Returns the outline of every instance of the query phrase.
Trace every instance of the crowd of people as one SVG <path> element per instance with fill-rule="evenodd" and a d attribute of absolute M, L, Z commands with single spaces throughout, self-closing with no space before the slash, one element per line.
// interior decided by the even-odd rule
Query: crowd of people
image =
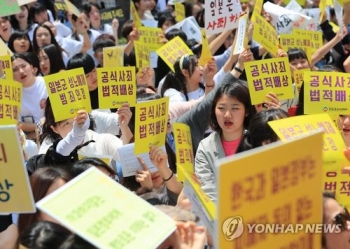
<path fill-rule="evenodd" d="M 169 97 L 169 111 L 165 148 L 151 147 L 149 151 L 150 160 L 158 170 L 152 174 L 143 160 L 138 157 L 142 170 L 137 170 L 134 176 L 123 177 L 118 149 L 124 145 L 134 142 L 135 122 L 135 109 L 126 103 L 117 109 L 99 109 L 98 81 L 96 68 L 104 67 L 103 49 L 119 45 L 120 41 L 124 39 L 124 66 L 136 66 L 134 42 L 140 39 L 140 33 L 132 19 L 125 21 L 120 28 L 117 18 L 109 24 L 102 24 L 100 10 L 107 3 L 96 1 L 90 1 L 77 6 L 82 13 L 78 16 L 69 12 L 56 11 L 53 1 L 38 1 L 20 6 L 20 14 L 0 17 L 0 37 L 13 53 L 12 60 L 13 79 L 22 85 L 23 93 L 18 128 L 20 132 L 25 161 L 35 202 L 39 201 L 91 167 L 96 167 L 115 181 L 169 215 L 176 221 L 177 230 L 163 242 L 159 248 L 214 248 L 214 240 L 204 227 L 196 224 L 198 220 L 192 209 L 192 204 L 184 193 L 183 183 L 177 180 L 177 173 L 175 140 L 171 125 L 176 122 L 190 126 L 194 156 L 194 172 L 203 190 L 213 202 L 217 202 L 217 187 L 215 167 L 218 160 L 278 141 L 278 137 L 268 124 L 269 121 L 288 118 L 295 115 L 304 115 L 304 94 L 302 85 L 299 94 L 294 85 L 294 98 L 281 101 L 275 93 L 269 93 L 263 103 L 252 105 L 244 66 L 246 62 L 266 59 L 272 57 L 263 46 L 252 40 L 253 24 L 248 31 L 249 44 L 242 53 L 234 55 L 232 51 L 236 30 L 230 30 L 208 37 L 210 51 L 213 56 L 204 66 L 199 66 L 202 45 L 193 39 L 188 39 L 186 33 L 179 29 L 167 29 L 176 24 L 173 1 L 149 0 L 132 0 L 140 20 L 154 20 L 164 33 L 160 38 L 164 44 L 179 36 L 194 54 L 181 56 L 174 64 L 174 71 L 158 56 L 157 66 L 137 69 L 137 102 L 159 99 L 163 97 Z M 42 249 L 96 248 L 45 213 L 38 211 L 31 214 L 0 215 L 0 249 L 24 248 Z M 334 32 L 330 22 L 338 21 L 331 14 L 335 11 L 328 6 L 330 15 L 324 15 L 319 27 L 323 33 L 324 44 L 309 59 L 305 51 L 298 47 L 284 51 L 279 47 L 278 57 L 288 57 L 291 71 L 305 69 L 330 72 L 350 72 L 350 37 L 348 30 L 350 5 L 344 4 L 344 28 Z M 92 112 L 79 111 L 76 117 L 61 121 L 56 121 L 43 76 L 83 67 L 89 91 Z M 332 193 L 323 193 L 323 224 L 333 223 L 342 227 L 341 234 L 326 233 L 322 235 L 322 248 L 329 249 L 350 248 L 349 237 L 350 214 L 336 200 Z M 199 27 L 205 28 L 204 0 L 184 1 L 186 17 L 194 16 Z M 338 126 L 347 147 L 350 147 L 350 112 L 338 117 Z M 98 158 L 78 159 L 78 151 L 91 155 L 109 155 L 112 159 L 110 166 Z M 254 1 L 241 1 L 242 11 L 253 10 Z M 314 0 L 309 7 L 318 9 L 320 1 Z M 4 70 L 0 67 L 0 78 L 9 79 Z M 345 148 L 345 154 L 350 159 L 350 150 Z M 270 20 L 269 15 L 265 14 L 266 19 Z"/>

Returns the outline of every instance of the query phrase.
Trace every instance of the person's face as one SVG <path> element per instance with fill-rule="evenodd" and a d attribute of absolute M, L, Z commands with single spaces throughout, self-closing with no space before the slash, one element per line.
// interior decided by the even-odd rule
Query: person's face
<path fill-rule="evenodd" d="M 195 68 L 191 76 L 188 75 L 187 77 L 187 81 L 196 84 L 203 81 L 203 71 L 202 67 L 198 65 L 198 59 L 195 63 Z"/>
<path fill-rule="evenodd" d="M 90 72 L 91 73 L 86 74 L 86 78 L 88 86 L 89 91 L 93 91 L 93 90 L 97 89 L 98 85 L 97 78 L 97 74 L 96 69 L 95 69 Z"/>
<path fill-rule="evenodd" d="M 168 20 L 164 22 L 162 26 L 162 31 L 165 33 L 166 30 L 174 24 L 170 21 Z"/>
<path fill-rule="evenodd" d="M 154 0 L 150 0 L 149 3 L 149 9 L 151 10 L 155 9 L 156 5 L 156 1 Z"/>
<path fill-rule="evenodd" d="M 28 51 L 30 46 L 30 42 L 27 37 L 23 36 L 24 37 L 19 37 L 15 39 L 13 45 L 15 52 L 19 53 L 23 53 Z"/>
<path fill-rule="evenodd" d="M 150 0 L 140 0 L 138 4 L 137 2 L 136 5 L 138 11 L 142 11 L 142 12 L 146 11 L 150 9 Z"/>
<path fill-rule="evenodd" d="M 65 138 L 68 134 L 73 128 L 74 118 L 70 118 L 70 119 L 65 120 L 58 123 L 57 123 L 55 127 L 53 126 L 51 126 L 51 128 L 52 130 L 63 138 Z"/>
<path fill-rule="evenodd" d="M 192 10 L 192 16 L 194 16 L 194 18 L 201 9 L 201 6 L 197 4 L 194 4 Z"/>
<path fill-rule="evenodd" d="M 66 182 L 65 180 L 61 178 L 56 178 L 49 188 L 46 194 L 44 195 L 47 196 L 49 195 L 61 187 L 66 184 Z M 48 221 L 53 222 L 59 224 L 59 222 L 50 216 L 43 212 L 40 212 L 39 215 L 38 220 L 44 221 Z"/>
<path fill-rule="evenodd" d="M 94 6 L 92 6 L 89 15 L 90 20 L 92 27 L 97 28 L 99 28 L 101 24 L 100 14 L 98 9 Z"/>
<path fill-rule="evenodd" d="M 242 136 L 243 130 L 243 125 L 246 114 L 245 113 L 245 108 L 243 104 L 236 99 L 231 97 L 224 95 L 216 102 L 215 112 L 216 118 L 219 125 L 222 130 L 223 138 L 227 141 L 232 141 L 232 137 L 238 138 Z"/>
<path fill-rule="evenodd" d="M 39 13 L 34 15 L 34 21 L 38 23 L 39 24 L 41 24 L 47 21 L 48 21 L 48 15 L 47 11 L 43 11 Z"/>
<path fill-rule="evenodd" d="M 310 66 L 307 59 L 303 58 L 298 58 L 300 59 L 295 59 L 290 62 L 290 64 L 299 70 L 304 69 L 309 69 L 310 67 Z"/>
<path fill-rule="evenodd" d="M 43 48 L 42 47 L 51 43 L 51 35 L 49 31 L 46 28 L 40 27 L 37 29 L 36 36 L 36 38 L 35 36 L 39 48 Z"/>
<path fill-rule="evenodd" d="M 25 6 L 21 6 L 20 9 L 21 12 L 17 14 L 15 14 L 15 18 L 16 18 L 18 22 L 27 22 L 28 16 L 28 10 Z"/>
<path fill-rule="evenodd" d="M 161 187 L 163 183 L 163 180 L 159 172 L 157 171 L 158 172 L 151 173 L 152 182 L 155 189 L 157 189 Z"/>
<path fill-rule="evenodd" d="M 100 48 L 96 49 L 96 50 L 94 54 L 94 56 L 102 67 L 103 67 L 103 48 Z"/>
<path fill-rule="evenodd" d="M 50 72 L 50 62 L 49 58 L 46 53 L 42 50 L 41 50 L 38 55 L 39 62 L 40 64 L 40 68 L 43 75 L 48 75 Z"/>
<path fill-rule="evenodd" d="M 326 244 L 325 249 L 346 249 L 350 248 L 350 223 L 348 216 L 345 222 L 345 226 L 342 232 L 338 233 L 324 233 L 325 241 L 326 239 Z M 347 216 L 345 210 L 339 205 L 337 201 L 331 198 L 326 198 L 324 205 L 324 214 L 325 224 L 336 224 L 341 221 L 341 217 L 345 217 Z"/>
<path fill-rule="evenodd" d="M 340 115 L 339 118 L 339 127 L 341 130 L 344 137 L 345 138 L 350 139 L 350 115 Z"/>
<path fill-rule="evenodd" d="M 4 39 L 6 38 L 7 39 L 11 36 L 12 30 L 11 25 L 9 20 L 2 18 L 0 18 L 0 36 Z"/>
<path fill-rule="evenodd" d="M 33 66 L 24 60 L 20 58 L 16 58 L 12 63 L 13 63 L 13 72 L 14 80 L 18 81 L 18 82 L 22 83 L 23 86 L 26 87 L 30 86 L 35 80 Z"/>
<path fill-rule="evenodd" d="M 47 21 L 43 23 L 45 24 L 44 25 L 48 26 L 51 30 L 55 37 L 57 34 L 57 30 L 55 26 L 55 24 L 54 26 L 51 22 Z"/>

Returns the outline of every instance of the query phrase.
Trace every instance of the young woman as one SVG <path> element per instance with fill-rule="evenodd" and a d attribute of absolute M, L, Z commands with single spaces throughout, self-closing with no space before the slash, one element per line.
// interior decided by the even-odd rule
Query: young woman
<path fill-rule="evenodd" d="M 41 48 L 38 53 L 38 57 L 40 64 L 40 70 L 41 72 L 44 76 L 57 73 L 63 70 L 65 70 L 65 67 L 64 62 L 61 55 L 62 55 L 61 51 L 53 44 L 48 44 Z"/>
<path fill-rule="evenodd" d="M 346 147 L 350 147 L 350 115 L 339 115 L 339 125 L 338 123 L 339 129 L 340 129 L 344 140 L 346 145 Z"/>
<path fill-rule="evenodd" d="M 213 77 L 215 75 L 208 75 L 204 72 L 202 67 L 198 65 L 198 60 L 197 56 L 193 55 L 184 55 L 177 60 L 174 64 L 174 73 L 170 72 L 166 77 L 164 82 L 161 88 L 161 96 L 167 96 L 170 98 L 170 102 L 180 102 L 199 99 L 201 97 L 205 94 L 205 90 L 204 86 L 201 82 L 203 81 L 203 75 L 207 86 L 214 86 Z M 213 60 L 207 64 L 212 67 L 216 67 L 215 61 Z"/>
<path fill-rule="evenodd" d="M 41 168 L 36 170 L 30 177 L 30 183 L 32 190 L 35 203 L 41 200 L 41 199 L 50 194 L 68 182 L 71 178 L 68 172 L 63 169 L 58 167 L 52 168 L 45 167 L 47 168 Z M 31 225 L 36 222 L 40 220 L 50 221 L 58 223 L 53 218 L 39 211 L 35 213 L 31 214 L 20 214 L 18 222 L 18 230 L 20 235 Z"/>
<path fill-rule="evenodd" d="M 31 41 L 33 41 L 33 35 L 36 25 L 32 20 L 29 15 L 29 9 L 27 5 L 24 5 L 20 7 L 21 12 L 17 14 L 11 16 L 10 19 L 12 27 L 15 30 L 28 31 L 29 36 Z"/>
<path fill-rule="evenodd" d="M 35 2 L 30 8 L 29 11 L 29 15 L 32 20 L 36 23 L 38 24 L 42 24 L 47 21 L 51 21 L 52 22 L 54 21 L 54 17 L 52 15 L 51 11 L 46 9 L 46 7 L 39 2 Z"/>
<path fill-rule="evenodd" d="M 13 31 L 12 26 L 8 17 L 0 17 L 0 38 L 6 43 L 8 43 L 10 37 Z"/>
<path fill-rule="evenodd" d="M 43 24 L 39 24 L 35 29 L 34 33 L 33 48 L 35 53 L 38 53 L 41 48 L 46 45 L 50 44 L 54 44 L 57 48 L 57 49 L 61 51 L 61 56 L 65 64 L 66 65 L 69 59 L 68 55 L 67 54 L 59 45 L 56 40 L 54 35 L 49 27 Z"/>
<path fill-rule="evenodd" d="M 213 99 L 211 109 L 209 114 L 210 118 L 210 126 L 214 132 L 200 142 L 195 158 L 195 170 L 198 177 L 202 184 L 202 188 L 212 200 L 216 200 L 215 167 L 215 162 L 220 159 L 229 156 L 234 155 L 246 130 L 248 127 L 251 117 L 256 113 L 256 109 L 251 103 L 248 87 L 240 82 L 227 82 L 220 86 L 216 92 Z"/>
<path fill-rule="evenodd" d="M 20 116 L 21 120 L 20 127 L 24 132 L 28 133 L 32 133 L 35 131 L 36 125 L 44 115 L 43 105 L 41 105 L 42 101 L 47 99 L 48 95 L 45 83 L 43 77 L 39 76 L 35 76 L 32 60 L 30 58 L 30 53 L 27 52 L 22 54 L 16 54 L 12 57 L 13 71 L 14 80 L 15 80 L 21 83 L 23 87 L 22 94 L 22 102 Z"/>
<path fill-rule="evenodd" d="M 40 138 L 42 144 L 39 153 L 41 154 L 45 154 L 50 146 L 58 139 L 67 137 L 66 145 L 61 148 L 69 151 L 66 153 L 62 153 L 59 149 L 57 152 L 65 156 L 69 155 L 73 151 L 75 147 L 85 142 L 92 141 L 95 141 L 80 149 L 83 153 L 101 155 L 111 155 L 114 161 L 118 163 L 119 159 L 117 148 L 129 142 L 133 135 L 129 129 L 128 124 L 132 115 L 128 104 L 123 104 L 123 106 L 118 109 L 118 122 L 122 135 L 120 139 L 112 134 L 103 133 L 99 134 L 91 130 L 76 131 L 75 127 L 75 118 L 59 121 L 55 121 L 52 107 L 49 99 L 47 98 L 45 110 L 45 121 L 42 130 L 42 134 Z M 82 115 L 88 128 L 90 124 L 90 120 L 85 111 L 82 110 L 78 112 L 77 118 L 78 120 Z M 86 127 L 85 123 L 83 127 Z"/>
<path fill-rule="evenodd" d="M 11 35 L 8 41 L 8 46 L 11 51 L 15 53 L 33 52 L 33 48 L 29 37 L 28 32 L 24 31 L 14 31 Z"/>
<path fill-rule="evenodd" d="M 91 3 L 84 4 L 83 6 L 83 10 L 85 14 L 89 17 L 90 23 L 90 28 L 96 31 L 100 32 L 100 34 L 108 34 L 113 35 L 116 41 L 118 42 L 118 31 L 119 23 L 117 19 L 115 17 L 112 21 L 112 25 L 108 24 L 101 24 L 100 8 L 98 4 L 90 2 Z"/>

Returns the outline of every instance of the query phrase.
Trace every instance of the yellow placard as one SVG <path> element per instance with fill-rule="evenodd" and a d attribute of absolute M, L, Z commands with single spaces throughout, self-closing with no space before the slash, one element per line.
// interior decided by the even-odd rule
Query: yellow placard
<path fill-rule="evenodd" d="M 134 41 L 134 45 L 136 60 L 136 66 L 138 69 L 142 69 L 148 67 L 150 67 L 150 55 L 149 57 L 150 50 L 149 52 L 148 46 L 141 41 Z"/>
<path fill-rule="evenodd" d="M 53 110 L 55 121 L 56 122 L 68 119 L 76 116 L 78 111 L 82 109 L 88 111 L 86 112 L 91 112 L 91 108 L 90 97 L 86 79 L 85 77 L 84 70 L 81 68 L 73 69 L 46 76 L 44 78 Z"/>
<path fill-rule="evenodd" d="M 4 56 L 0 56 L 0 60 L 2 61 L 2 67 L 4 72 L 6 76 L 6 80 L 10 80 L 10 81 L 14 80 L 13 75 L 13 71 L 12 64 L 11 55 L 2 55 Z"/>
<path fill-rule="evenodd" d="M 342 169 L 350 164 L 347 160 L 343 153 L 345 146 L 344 140 L 331 117 L 327 114 L 316 114 L 312 115 L 306 115 L 277 120 L 268 123 L 282 141 L 290 140 L 305 134 L 308 134 L 320 128 L 324 130 L 323 141 L 323 183 L 324 181 L 323 190 L 327 191 L 336 192 L 337 199 L 343 204 L 349 205 L 350 201 L 348 197 L 350 193 L 350 188 L 349 174 L 343 174 Z M 309 148 L 305 144 L 302 148 Z M 344 184 L 349 184 L 349 186 Z"/>
<path fill-rule="evenodd" d="M 304 113 L 307 114 L 327 113 L 350 114 L 350 105 L 348 104 L 350 100 L 350 91 L 349 84 L 350 78 L 349 74 L 344 73 L 332 72 L 325 72 L 311 71 L 309 72 L 304 72 L 304 81 L 309 83 L 304 85 Z"/>
<path fill-rule="evenodd" d="M 261 0 L 256 0 L 254 5 L 253 12 L 251 17 L 251 21 L 254 23 L 256 20 L 256 16 L 261 16 L 261 14 L 263 3 L 265 1 Z"/>
<path fill-rule="evenodd" d="M 59 11 L 66 11 L 67 9 L 67 8 L 64 2 L 60 2 L 56 1 L 53 3 L 55 4 L 55 8 Z"/>
<path fill-rule="evenodd" d="M 78 159 L 81 160 L 87 158 L 97 158 L 99 159 L 108 165 L 111 165 L 112 157 L 113 156 L 107 155 L 100 155 L 84 153 L 80 151 L 78 153 Z"/>
<path fill-rule="evenodd" d="M 157 248 L 176 228 L 174 220 L 164 213 L 140 198 L 136 195 L 94 167 L 92 167 L 75 178 L 59 189 L 36 204 L 38 208 L 57 220 L 61 224 L 98 248 L 112 249 L 117 248 L 133 249 L 134 248 Z M 117 202 L 114 200 L 123 200 Z"/>
<path fill-rule="evenodd" d="M 9 125 L 7 126 L 0 126 L 0 204 L 0 214 L 19 213 L 31 213 L 35 212 L 35 206 L 30 184 L 29 183 L 28 174 L 24 162 L 23 151 L 20 142 L 17 125 Z"/>
<path fill-rule="evenodd" d="M 186 18 L 185 13 L 185 6 L 180 2 L 176 2 L 174 3 L 175 9 L 175 16 L 176 22 L 180 22 Z"/>
<path fill-rule="evenodd" d="M 67 11 L 68 11 L 77 16 L 78 17 L 79 17 L 81 13 L 74 4 L 73 4 L 68 0 L 64 0 L 65 6 L 66 4 Z"/>
<path fill-rule="evenodd" d="M 144 44 L 148 46 L 149 50 L 150 51 L 154 52 L 155 51 L 164 45 L 161 41 L 161 39 L 160 39 L 163 33 L 163 32 L 161 28 L 147 27 L 143 26 L 138 29 L 140 36 L 139 41 L 144 43 Z"/>
<path fill-rule="evenodd" d="M 157 50 L 156 52 L 163 60 L 169 67 L 174 73 L 174 65 L 175 61 L 183 55 L 192 55 L 193 53 L 179 36 L 177 36 Z"/>
<path fill-rule="evenodd" d="M 248 8 L 245 13 L 240 16 L 239 18 L 238 27 L 236 35 L 238 37 L 234 40 L 236 41 L 234 45 L 233 53 L 234 55 L 242 53 L 247 47 L 248 43 L 248 36 L 247 34 L 249 17 L 247 13 L 249 13 L 249 8 Z"/>
<path fill-rule="evenodd" d="M 201 57 L 200 57 L 199 61 L 199 65 L 203 66 L 208 63 L 211 59 L 212 57 L 209 45 L 208 39 L 206 34 L 206 30 L 205 29 L 201 29 L 202 43 Z"/>
<path fill-rule="evenodd" d="M 190 127 L 185 124 L 179 123 L 174 123 L 173 126 L 175 144 L 176 154 L 176 162 L 177 166 L 181 165 L 188 174 L 193 174 L 194 170 L 194 155 L 193 151 L 191 134 Z M 184 181 L 185 177 L 180 170 L 177 175 L 178 182 L 179 181 Z"/>
<path fill-rule="evenodd" d="M 304 72 L 309 71 L 311 70 L 309 69 L 303 69 L 299 70 L 295 70 L 293 73 L 294 74 L 293 76 L 294 82 L 297 88 L 299 94 L 301 86 L 302 85 L 304 81 L 303 78 Z"/>
<path fill-rule="evenodd" d="M 201 185 L 196 181 L 191 177 L 193 177 L 193 173 L 191 174 L 184 168 L 182 164 L 180 164 L 179 168 L 177 164 L 177 166 L 179 170 L 178 175 L 179 173 L 184 176 L 185 184 L 190 184 L 195 193 L 199 199 L 207 214 L 209 219 L 211 220 L 215 220 L 216 218 L 216 213 L 217 209 L 215 204 L 206 194 L 201 187 Z"/>
<path fill-rule="evenodd" d="M 18 124 L 20 112 L 22 97 L 22 84 L 12 80 L 0 79 L 0 125 Z"/>
<path fill-rule="evenodd" d="M 108 68 L 97 68 L 98 87 L 99 103 L 99 108 L 103 109 L 116 108 L 121 107 L 122 103 L 129 103 L 131 107 L 136 105 L 136 84 L 135 67 L 110 67 Z"/>
<path fill-rule="evenodd" d="M 135 143 L 134 152 L 136 155 L 149 152 L 149 148 L 152 146 L 161 147 L 165 145 L 166 134 L 167 130 L 168 114 L 169 102 L 169 98 L 163 98 L 159 99 L 137 103 L 135 110 L 136 111 L 135 118 L 135 129 L 134 133 Z"/>
<path fill-rule="evenodd" d="M 278 58 L 268 59 L 257 61 L 246 62 L 244 65 L 246 73 L 252 104 L 259 104 L 266 100 L 266 95 L 271 92 L 275 93 L 278 96 L 279 100 L 289 99 L 294 98 L 294 92 L 292 82 L 291 72 L 289 64 L 288 57 L 280 57 Z"/>
<path fill-rule="evenodd" d="M 250 249 L 273 248 L 291 248 L 297 243 L 304 241 L 305 248 L 321 248 L 321 238 L 322 226 L 319 233 L 307 232 L 305 225 L 312 224 L 323 225 L 322 216 L 322 169 L 321 165 L 322 149 L 322 134 L 318 132 L 287 143 L 278 142 L 229 157 L 220 161 L 217 170 L 218 196 L 218 216 L 217 221 L 218 243 L 217 248 L 241 248 Z M 296 230 L 295 225 L 303 226 L 301 230 Z M 309 148 L 303 150 L 299 148 Z M 287 230 L 287 226 L 292 228 Z M 257 239 L 252 240 L 253 236 Z"/>
<path fill-rule="evenodd" d="M 132 20 L 134 21 L 135 28 L 139 29 L 142 25 L 142 23 L 135 6 L 133 1 L 131 1 L 130 4 L 130 11 L 132 16 Z"/>
<path fill-rule="evenodd" d="M 319 5 L 320 12 L 319 21 L 318 19 L 319 23 L 322 23 L 323 16 L 325 15 L 326 5 L 327 0 L 320 0 Z"/>
<path fill-rule="evenodd" d="M 123 67 L 124 65 L 124 46 L 117 46 L 113 47 L 107 47 L 103 48 L 103 66 L 106 67 Z"/>
<path fill-rule="evenodd" d="M 4 40 L 0 39 L 0 56 L 4 56 L 8 55 L 13 56 L 13 53 L 3 41 Z"/>
<path fill-rule="evenodd" d="M 299 47 L 303 49 L 306 53 L 310 62 L 311 62 L 311 57 L 314 52 L 323 46 L 323 37 L 322 32 L 318 31 L 306 30 L 297 29 L 293 29 L 294 42 L 295 43 L 287 48 L 292 48 Z M 292 39 L 291 42 L 292 44 Z"/>
<path fill-rule="evenodd" d="M 278 44 L 279 44 L 277 31 L 275 29 L 265 18 L 260 15 L 256 15 L 255 18 L 253 34 L 253 40 L 254 40 L 263 46 L 273 57 L 277 57 L 278 48 Z"/>

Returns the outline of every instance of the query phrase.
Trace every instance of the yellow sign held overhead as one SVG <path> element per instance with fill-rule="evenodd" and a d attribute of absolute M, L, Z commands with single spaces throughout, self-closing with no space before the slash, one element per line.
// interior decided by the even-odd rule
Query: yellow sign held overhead
<path fill-rule="evenodd" d="M 210 49 L 208 40 L 205 29 L 201 29 L 202 41 L 202 47 L 201 56 L 199 60 L 199 65 L 203 66 L 210 61 L 212 57 Z"/>

